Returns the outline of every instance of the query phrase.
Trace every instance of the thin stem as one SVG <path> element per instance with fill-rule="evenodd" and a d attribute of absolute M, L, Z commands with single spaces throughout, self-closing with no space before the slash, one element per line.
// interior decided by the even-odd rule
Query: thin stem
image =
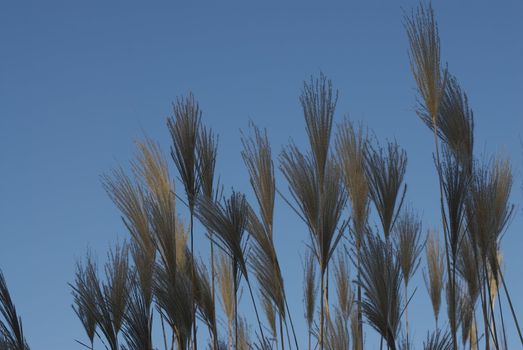
<path fill-rule="evenodd" d="M 523 338 L 522 334 L 513 306 L 507 287 L 505 281 L 503 274 L 500 268 L 499 267 L 499 263 L 495 263 L 497 264 L 498 271 L 500 275 L 503 286 L 507 299 L 508 300 L 512 315 L 514 321 L 517 329 L 521 344 L 523 345 Z"/>
<path fill-rule="evenodd" d="M 481 295 L 482 303 L 482 307 L 484 322 L 485 346 L 486 350 L 490 350 L 490 329 L 489 325 L 487 308 L 486 303 L 486 291 L 485 284 L 482 284 L 482 291 Z"/>
<path fill-rule="evenodd" d="M 238 314 L 237 305 L 238 307 L 237 298 L 237 291 L 238 287 L 237 278 L 237 273 L 233 262 L 233 275 L 234 283 L 233 281 L 234 287 L 234 304 L 235 324 L 235 343 L 235 348 L 237 348 L 238 342 Z"/>
<path fill-rule="evenodd" d="M 493 330 L 493 338 L 495 347 L 499 350 L 499 343 L 498 339 L 497 330 L 494 312 L 492 295 L 490 281 L 488 275 L 486 267 L 484 270 L 485 272 L 485 278 L 487 286 L 487 290 L 489 299 L 489 306 L 492 320 Z M 486 266 L 486 263 L 483 264 Z"/>
<path fill-rule="evenodd" d="M 192 281 L 193 285 L 192 292 L 192 307 L 193 329 L 193 345 L 194 350 L 197 350 L 197 329 L 196 325 L 197 321 L 196 316 L 195 297 L 194 293 L 195 277 L 195 266 L 194 268 L 195 263 L 192 263 L 191 266 Z M 191 258 L 194 259 L 194 242 L 193 235 L 194 213 L 194 209 L 195 208 L 191 207 L 190 212 L 190 224 L 191 254 Z"/>
<path fill-rule="evenodd" d="M 447 272 L 450 279 L 451 277 L 450 262 L 448 245 L 447 232 L 447 225 L 446 214 L 444 209 L 443 196 L 443 186 L 441 177 L 439 176 L 440 204 L 440 208 L 441 212 L 445 245 L 445 252 L 447 264 Z M 431 115 L 433 123 L 435 149 L 437 166 L 438 172 L 441 166 L 438 137 L 437 133 L 438 127 L 436 120 L 437 116 L 435 115 Z M 451 326 L 452 339 L 453 343 L 453 349 L 457 350 L 457 341 L 456 330 Z M 455 281 L 451 281 L 451 295 L 454 299 L 455 291 Z M 453 310 L 453 315 L 451 315 L 454 319 L 454 325 L 455 323 L 455 313 Z"/>
<path fill-rule="evenodd" d="M 229 350 L 232 350 L 233 348 L 232 330 L 232 323 L 229 319 L 228 323 L 229 331 Z"/>
<path fill-rule="evenodd" d="M 361 244 L 360 239 L 358 239 L 357 246 L 357 252 L 358 276 L 358 292 L 357 290 L 358 296 L 358 325 L 359 339 L 360 345 L 357 350 L 363 350 L 363 323 L 362 316 L 361 299 L 362 295 L 361 284 Z"/>
<path fill-rule="evenodd" d="M 285 329 L 287 337 L 287 342 L 290 350 L 291 349 L 292 349 L 290 338 L 290 335 L 287 322 L 285 318 L 284 321 Z"/>
<path fill-rule="evenodd" d="M 210 230 L 209 234 L 210 240 L 211 265 L 211 277 L 212 285 L 211 283 L 212 294 L 212 298 L 213 310 L 214 314 L 216 314 L 215 303 L 215 275 L 214 254 L 214 243 L 212 237 L 212 233 Z M 217 350 L 218 346 L 217 341 L 218 343 L 217 334 L 214 334 L 213 350 Z"/>
<path fill-rule="evenodd" d="M 324 329 L 324 275 L 322 272 L 321 277 L 321 283 L 320 290 L 321 288 L 320 307 L 320 333 L 319 331 L 320 337 L 319 341 L 320 343 L 320 350 L 323 350 L 324 348 L 323 340 L 324 334 L 323 335 Z M 323 273 L 323 268 L 322 271 Z"/>
<path fill-rule="evenodd" d="M 408 323 L 408 284 L 409 283 L 405 282 L 405 302 L 406 300 L 405 309 L 405 313 L 406 331 L 406 336 L 407 344 L 409 344 L 409 340 Z"/>
<path fill-rule="evenodd" d="M 284 296 L 284 300 L 287 312 L 288 317 L 291 325 L 291 329 L 293 334 L 294 342 L 295 340 L 296 349 L 300 349 L 299 348 L 295 331 L 293 323 L 292 318 L 287 301 L 287 298 L 285 294 Z"/>
<path fill-rule="evenodd" d="M 246 277 L 246 280 L 250 294 L 252 302 L 254 307 L 255 313 L 257 320 L 260 332 L 260 335 L 263 340 L 264 343 L 266 343 L 266 338 L 265 338 L 259 315 L 254 297 L 252 290 L 251 285 L 248 279 Z"/>
<path fill-rule="evenodd" d="M 503 311 L 502 303 L 501 298 L 501 293 L 499 293 L 499 283 L 498 278 L 496 273 L 495 278 L 496 290 L 498 291 L 498 295 L 499 303 L 498 301 L 499 306 L 503 335 L 504 348 L 507 349 L 508 349 L 506 334 L 504 318 Z"/>
<path fill-rule="evenodd" d="M 212 232 L 210 232 L 209 235 L 211 237 L 210 241 L 211 261 L 211 275 L 212 287 L 211 285 L 212 291 L 212 295 L 213 305 L 215 305 L 215 274 L 214 255 L 214 243 L 212 239 Z"/>
<path fill-rule="evenodd" d="M 329 267 L 328 265 L 326 269 L 325 280 L 325 313 L 326 317 L 330 320 L 329 298 Z M 323 332 L 327 333 L 328 332 L 329 322 L 324 322 L 325 331 Z"/>
<path fill-rule="evenodd" d="M 165 350 L 168 350 L 167 346 L 166 331 L 165 333 L 164 319 L 163 315 L 160 311 L 161 323 L 162 331 L 164 343 L 164 346 Z"/>
<path fill-rule="evenodd" d="M 284 340 L 283 327 L 282 316 L 280 312 L 279 316 L 280 330 L 281 345 L 281 349 L 284 350 Z M 277 341 L 276 342 L 277 344 Z"/>
<path fill-rule="evenodd" d="M 477 350 L 478 344 L 478 336 L 477 323 L 475 311 L 473 316 L 474 332 L 474 349 Z M 471 350 L 472 350 L 472 333 L 470 339 Z"/>
<path fill-rule="evenodd" d="M 452 316 L 454 317 L 454 321 L 453 332 L 456 333 L 458 327 L 457 316 L 456 303 L 457 305 L 456 294 L 456 265 L 457 267 L 456 261 L 456 257 L 453 253 L 452 256 L 452 262 L 453 260 L 452 269 L 452 299 L 453 297 L 452 304 L 453 304 L 452 311 Z M 457 336 L 455 340 L 457 342 Z M 457 344 L 456 345 L 456 350 L 457 348 Z"/>

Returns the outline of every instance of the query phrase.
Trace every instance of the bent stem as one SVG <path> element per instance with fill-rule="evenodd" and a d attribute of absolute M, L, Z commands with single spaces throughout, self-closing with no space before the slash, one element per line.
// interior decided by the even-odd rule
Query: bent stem
<path fill-rule="evenodd" d="M 252 290 L 250 281 L 249 280 L 246 275 L 246 280 L 251 298 L 255 312 L 255 313 L 257 320 L 261 338 L 263 339 L 263 343 L 270 348 L 267 343 L 267 341 L 264 335 L 263 328 L 262 328 L 260 319 L 256 304 Z"/>
<path fill-rule="evenodd" d="M 517 329 L 521 344 L 523 345 L 523 338 L 522 334 L 517 317 L 515 313 L 511 299 L 508 291 L 504 277 L 502 272 L 499 268 L 499 264 L 500 263 L 496 262 L 499 274 L 500 274 L 501 279 L 506 296 L 509 303 L 509 305 L 512 315 L 514 321 Z"/>

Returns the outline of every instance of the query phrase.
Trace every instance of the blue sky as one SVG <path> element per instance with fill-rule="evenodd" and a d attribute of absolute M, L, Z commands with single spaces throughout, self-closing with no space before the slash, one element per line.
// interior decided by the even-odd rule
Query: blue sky
<path fill-rule="evenodd" d="M 90 246 L 102 261 L 110 245 L 127 237 L 118 212 L 100 186 L 100 175 L 120 164 L 125 165 L 134 154 L 133 140 L 148 134 L 168 150 L 169 138 L 165 123 L 172 101 L 179 95 L 192 91 L 200 101 L 206 123 L 221 136 L 217 170 L 226 189 L 234 188 L 252 195 L 240 154 L 240 129 L 247 129 L 249 119 L 268 130 L 275 155 L 291 139 L 305 146 L 305 132 L 298 97 L 304 80 L 323 71 L 340 91 L 336 120 L 340 121 L 345 115 L 370 127 L 381 140 L 395 139 L 408 151 L 408 200 L 422 215 L 425 228 L 438 226 L 437 184 L 432 161 L 433 139 L 414 113 L 415 91 L 407 56 L 407 42 L 401 20 L 403 9 L 409 11 L 416 2 L 309 2 L 276 4 L 244 2 L 216 2 L 208 4 L 73 2 L 2 2 L 0 11 L 0 263 L 24 323 L 27 338 L 34 349 L 79 349 L 73 339 L 85 339 L 80 325 L 72 311 L 68 282 L 72 281 L 75 262 Z M 467 92 L 475 114 L 477 155 L 503 152 L 513 161 L 515 180 L 512 200 L 517 204 L 516 213 L 503 242 L 505 269 L 513 296 L 523 295 L 522 268 L 523 227 L 521 179 L 523 114 L 521 103 L 523 95 L 522 2 L 447 1 L 434 4 L 440 27 L 442 56 Z M 302 303 L 301 256 L 308 237 L 305 228 L 280 199 L 276 203 L 275 233 L 294 319 L 299 333 L 305 338 Z M 413 283 L 419 286 L 410 308 L 412 335 L 418 344 L 434 324 L 429 300 L 419 271 Z M 208 250 L 200 227 L 196 247 L 205 259 Z M 367 327 L 368 348 L 377 343 L 375 333 Z M 509 325 L 510 348 L 517 346 L 514 328 Z M 515 298 L 515 309 L 523 313 L 523 299 Z M 245 302 L 244 313 L 252 316 L 251 306 Z M 278 171 L 278 187 L 287 188 Z"/>

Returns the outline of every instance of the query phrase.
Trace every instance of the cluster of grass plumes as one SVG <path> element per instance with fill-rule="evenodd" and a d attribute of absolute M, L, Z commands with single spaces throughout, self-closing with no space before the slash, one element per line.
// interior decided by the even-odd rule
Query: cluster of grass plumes
<path fill-rule="evenodd" d="M 501 238 L 513 211 L 513 206 L 508 201 L 512 185 L 512 175 L 509 162 L 498 158 L 485 164 L 475 159 L 474 151 L 474 120 L 467 96 L 459 84 L 457 78 L 449 74 L 446 67 L 441 66 L 439 35 L 432 7 L 420 5 L 417 12 L 406 18 L 405 24 L 410 44 L 411 67 L 417 86 L 419 95 L 418 114 L 422 120 L 433 132 L 435 147 L 435 161 L 440 187 L 440 205 L 444 243 L 445 260 L 429 255 L 433 266 L 445 264 L 447 275 L 447 306 L 452 348 L 456 350 L 458 346 L 457 332 L 460 326 L 471 344 L 478 346 L 478 336 L 472 337 L 471 329 L 475 327 L 475 306 L 479 294 L 484 328 L 484 345 L 486 349 L 493 348 L 498 349 L 507 347 L 506 330 L 502 302 L 497 302 L 500 325 L 495 314 L 495 302 L 500 280 L 497 276 L 503 275 L 498 259 Z M 506 283 L 503 287 L 520 341 L 523 346 L 523 338 Z M 463 313 L 470 313 L 463 321 Z M 434 293 L 436 288 L 430 288 Z"/>
<path fill-rule="evenodd" d="M 373 330 L 388 349 L 411 349 L 415 347 L 408 321 L 410 303 L 418 289 L 409 287 L 421 264 L 436 323 L 423 344 L 423 349 L 494 348 L 506 348 L 508 318 L 501 297 L 505 297 L 518 332 L 519 325 L 500 263 L 501 242 L 514 209 L 509 200 L 513 179 L 509 161 L 498 157 L 485 163 L 476 160 L 473 151 L 473 116 L 465 94 L 455 79 L 439 66 L 439 60 L 423 58 L 439 50 L 439 42 L 431 7 L 417 11 L 406 23 L 413 52 L 413 69 L 420 92 L 418 114 L 434 134 L 436 176 L 440 187 L 441 230 L 423 230 L 422 219 L 411 206 L 405 207 L 407 154 L 396 141 L 383 143 L 368 137 L 366 129 L 346 119 L 338 125 L 334 139 L 332 135 L 338 92 L 323 74 L 304 83 L 301 99 L 309 150 L 305 152 L 293 143 L 284 147 L 279 157 L 279 167 L 289 191 L 277 190 L 273 154 L 267 131 L 251 124 L 251 133 L 242 133 L 242 156 L 255 200 L 250 204 L 245 194 L 234 190 L 226 198 L 215 180 L 217 137 L 201 123 L 201 111 L 193 95 L 178 100 L 168 124 L 173 141 L 171 154 L 186 196 L 177 193 L 167 162 L 158 145 L 150 140 L 137 143 L 138 151 L 129 174 L 121 167 L 103 177 L 104 187 L 120 211 L 131 241 L 114 250 L 104 270 L 100 271 L 90 255 L 84 264 L 79 263 L 72 287 L 74 309 L 85 330 L 88 341 L 78 343 L 92 349 L 98 337 L 108 349 L 155 349 L 153 324 L 160 326 L 164 349 L 197 349 L 198 345 L 212 349 L 300 349 L 274 236 L 279 230 L 274 221 L 277 193 L 305 225 L 309 240 L 303 266 L 303 291 L 304 313 L 308 331 L 307 349 L 364 349 Z M 256 319 L 252 325 L 238 307 L 245 284 Z M 209 239 L 211 251 L 209 263 L 195 255 L 194 239 Z M 189 209 L 189 225 L 179 216 L 178 202 Z M 207 234 L 198 237 L 194 230 L 195 218 Z M 209 331 L 206 339 L 201 329 Z"/>
<path fill-rule="evenodd" d="M 372 335 L 389 349 L 413 349 L 417 345 L 409 321 L 409 305 L 413 298 L 429 298 L 436 323 L 417 347 L 428 350 L 487 349 L 508 349 L 510 334 L 523 345 L 523 337 L 502 264 L 502 243 L 516 207 L 510 202 L 513 183 L 511 162 L 502 156 L 477 156 L 474 149 L 474 116 L 465 90 L 441 62 L 439 33 L 432 6 L 422 6 L 405 16 L 404 24 L 409 42 L 411 67 L 418 93 L 415 111 L 434 139 L 434 177 L 438 180 L 440 223 L 428 231 L 413 206 L 403 206 L 410 194 L 406 190 L 407 154 L 396 141 L 383 143 L 367 136 L 373 133 L 345 118 L 336 125 L 337 89 L 323 73 L 304 82 L 300 98 L 308 144 L 305 150 L 292 143 L 283 147 L 275 161 L 268 131 L 251 124 L 249 133 L 242 133 L 241 157 L 247 170 L 253 197 L 233 189 L 226 197 L 215 176 L 219 137 L 203 124 L 203 113 L 193 94 L 177 99 L 167 123 L 172 142 L 170 155 L 177 175 L 173 175 L 159 145 L 149 139 L 137 142 L 137 151 L 128 171 L 122 166 L 102 177 L 103 187 L 120 211 L 129 242 L 114 246 L 100 266 L 90 253 L 77 265 L 71 286 L 74 311 L 85 331 L 85 339 L 76 341 L 87 349 L 104 348 L 112 350 L 184 350 L 211 349 L 277 349 L 362 350 L 370 347 Z M 303 292 L 297 293 L 285 282 L 283 262 L 275 242 L 287 228 L 277 226 L 275 205 L 280 198 L 304 225 L 306 240 L 303 261 Z M 28 350 L 22 324 L 0 271 L 0 350 Z M 288 297 L 302 296 L 308 337 L 297 335 L 292 321 L 299 315 L 289 308 Z M 244 291 L 245 286 L 254 315 L 249 319 L 239 304 Z M 210 245 L 210 258 L 195 251 L 194 240 L 203 240 Z M 422 297 L 414 285 L 422 270 L 427 292 Z M 277 169 L 286 183 L 277 189 Z M 182 217 L 181 205 L 187 206 L 189 217 Z M 181 192 L 175 189 L 176 176 L 181 184 Z"/>

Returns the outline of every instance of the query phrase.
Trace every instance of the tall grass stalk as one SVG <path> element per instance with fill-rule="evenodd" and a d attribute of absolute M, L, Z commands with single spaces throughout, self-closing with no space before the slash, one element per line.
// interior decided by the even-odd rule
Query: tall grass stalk
<path fill-rule="evenodd" d="M 215 172 L 217 152 L 218 137 L 213 132 L 210 128 L 202 126 L 199 131 L 199 135 L 197 141 L 197 147 L 198 163 L 197 170 L 199 181 L 201 188 L 201 194 L 209 200 L 215 199 L 219 197 L 219 193 L 215 188 Z M 215 264 L 213 232 L 208 232 L 210 244 L 211 279 L 211 289 L 213 305 L 216 305 L 215 290 Z M 216 350 L 218 343 L 218 339 L 214 339 L 213 344 L 213 349 Z"/>
<path fill-rule="evenodd" d="M 223 204 L 213 202 L 204 198 L 198 199 L 197 206 L 197 216 L 206 228 L 216 233 L 216 244 L 231 258 L 235 293 L 235 344 L 238 345 L 238 322 L 237 295 L 240 279 L 243 275 L 247 284 L 253 305 L 257 320 L 261 338 L 266 341 L 262 327 L 247 270 L 246 253 L 246 243 L 244 238 L 244 234 L 248 224 L 249 206 L 243 194 L 233 191 L 229 199 L 226 199 Z"/>
<path fill-rule="evenodd" d="M 338 243 L 348 223 L 339 221 L 348 197 L 342 184 L 341 172 L 329 152 L 330 141 L 337 98 L 337 93 L 333 90 L 331 82 L 322 73 L 318 79 L 311 78 L 310 82 L 305 82 L 300 99 L 304 116 L 311 152 L 305 156 L 295 145 L 288 146 L 282 153 L 280 157 L 282 171 L 289 184 L 292 195 L 299 208 L 298 214 L 307 225 L 314 253 L 317 259 L 320 270 L 320 312 L 319 343 L 320 349 L 324 350 L 324 326 L 325 312 L 328 308 L 325 302 L 328 298 L 327 287 L 325 283 L 329 262 Z"/>
<path fill-rule="evenodd" d="M 171 155 L 177 168 L 186 193 L 188 206 L 190 214 L 190 245 L 191 255 L 194 255 L 194 210 L 196 198 L 200 190 L 200 182 L 197 173 L 198 162 L 197 157 L 197 147 L 201 116 L 202 113 L 197 102 L 191 93 L 186 98 L 179 98 L 173 106 L 173 116 L 167 120 L 167 125 L 171 134 L 172 142 Z M 197 350 L 196 308 L 193 295 L 192 307 L 193 309 L 193 318 L 195 321 L 193 325 L 193 348 Z M 196 273 L 193 269 L 191 272 L 193 283 L 196 277 Z"/>
<path fill-rule="evenodd" d="M 357 128 L 349 121 L 346 118 L 338 127 L 336 138 L 336 152 L 339 165 L 342 170 L 345 188 L 349 196 L 351 205 L 352 225 L 350 232 L 352 233 L 356 245 L 357 263 L 357 324 L 358 334 L 357 338 L 353 340 L 361 350 L 363 347 L 363 323 L 361 307 L 361 242 L 365 235 L 369 211 L 369 188 L 367 178 L 365 172 L 365 163 L 368 140 L 367 134 L 363 130 L 361 126 Z"/>
<path fill-rule="evenodd" d="M 263 298 L 276 307 L 279 316 L 281 349 L 284 349 L 283 321 L 286 317 L 285 308 L 285 292 L 279 263 L 273 241 L 273 217 L 276 187 L 275 183 L 274 168 L 271 149 L 266 131 L 262 131 L 252 124 L 254 134 L 253 138 L 242 137 L 243 149 L 241 154 L 249 173 L 251 186 L 254 192 L 260 211 L 260 219 L 249 205 L 249 222 L 247 228 L 254 240 L 251 265 L 258 281 Z M 297 340 L 294 333 L 294 337 L 297 347 Z"/>
<path fill-rule="evenodd" d="M 423 249 L 424 242 L 421 239 L 421 221 L 418 216 L 414 213 L 412 209 L 406 209 L 398 219 L 395 228 L 395 243 L 404 283 L 405 291 L 405 323 L 406 343 L 409 344 L 408 307 L 408 301 L 409 297 L 408 292 L 408 286 L 411 279 L 419 266 L 420 260 L 420 255 Z"/>

